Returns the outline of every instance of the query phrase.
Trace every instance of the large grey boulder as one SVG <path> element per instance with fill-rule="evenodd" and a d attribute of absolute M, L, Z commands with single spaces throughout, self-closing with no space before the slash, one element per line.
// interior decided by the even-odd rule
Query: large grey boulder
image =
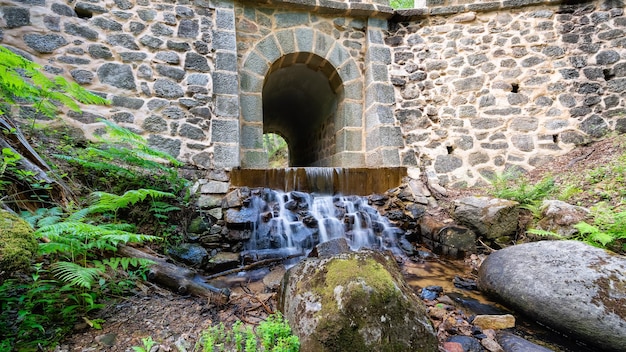
<path fill-rule="evenodd" d="M 514 234 L 517 229 L 519 214 L 519 203 L 508 200 L 495 198 L 471 196 L 454 201 L 453 216 L 457 222 L 471 229 L 478 235 L 488 239 L 496 239 L 502 236 L 509 236 Z"/>
<path fill-rule="evenodd" d="M 329 257 L 307 258 L 288 270 L 281 285 L 279 307 L 295 333 L 301 339 L 301 352 L 348 351 L 438 351 L 437 338 L 428 318 L 423 303 L 406 283 L 393 257 L 369 250 L 364 250 L 357 252 L 349 252 Z"/>
<path fill-rule="evenodd" d="M 545 325 L 607 350 L 622 350 L 626 343 L 626 257 L 576 241 L 542 241 L 513 246 L 492 253 L 482 264 L 479 270 L 479 286 L 482 291 L 495 296 L 510 306 L 534 318 Z"/>

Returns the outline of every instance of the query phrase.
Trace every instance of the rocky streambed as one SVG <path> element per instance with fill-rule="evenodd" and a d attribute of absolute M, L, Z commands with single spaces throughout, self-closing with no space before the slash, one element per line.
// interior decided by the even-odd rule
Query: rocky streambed
<path fill-rule="evenodd" d="M 228 323 L 238 318 L 253 325 L 278 308 L 285 311 L 303 341 L 309 341 L 315 326 L 321 326 L 322 337 L 316 337 L 315 351 L 351 350 L 336 342 L 348 339 L 356 350 L 379 350 L 368 343 L 387 343 L 391 350 L 490 351 L 618 351 L 625 345 L 624 302 L 624 256 L 604 254 L 589 246 L 560 241 L 544 241 L 529 245 L 501 246 L 502 242 L 514 240 L 518 226 L 519 210 L 514 202 L 480 197 L 459 199 L 453 206 L 462 216 L 453 218 L 439 207 L 431 189 L 417 180 L 409 180 L 405 184 L 384 194 L 367 197 L 330 197 L 330 204 L 316 205 L 311 195 L 300 193 L 286 195 L 265 189 L 240 188 L 201 210 L 190 223 L 187 242 L 169 251 L 173 258 L 202 273 L 215 273 L 235 269 L 230 275 L 219 275 L 208 282 L 213 286 L 232 290 L 229 301 L 224 304 L 205 303 L 205 317 L 188 316 L 201 321 L 186 333 L 172 333 L 163 337 L 163 351 L 176 350 L 175 341 L 197 339 L 202 328 L 220 321 Z M 287 289 L 290 278 L 297 283 L 313 278 L 324 286 L 316 287 L 311 283 L 302 293 Z M 404 302 L 396 309 L 406 314 L 371 313 L 392 303 Z M 242 270 L 247 264 L 265 261 L 267 265 Z M 320 322 L 322 312 L 334 318 L 326 323 Z M 532 304 L 521 299 L 535 293 Z M 343 258 L 359 252 L 362 259 Z M 573 314 L 585 308 L 587 316 Z M 315 323 L 299 321 L 308 316 Z M 130 331 L 118 330 L 118 338 Z M 102 345 L 93 337 L 92 345 Z M 318 276 L 311 267 L 325 274 Z M 356 319 L 365 315 L 373 319 Z M 536 325 L 541 321 L 548 329 Z M 586 257 L 590 262 L 576 261 Z M 139 341 L 127 336 L 126 341 Z M 376 254 L 361 254 L 373 250 Z M 299 268 L 308 265 L 308 271 Z"/>

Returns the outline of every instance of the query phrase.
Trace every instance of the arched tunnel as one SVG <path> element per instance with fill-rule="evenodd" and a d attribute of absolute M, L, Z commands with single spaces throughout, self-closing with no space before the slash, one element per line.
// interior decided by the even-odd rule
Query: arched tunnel
<path fill-rule="evenodd" d="M 339 100 L 325 70 L 315 69 L 304 63 L 294 63 L 287 66 L 276 63 L 265 79 L 262 93 L 263 105 L 263 133 L 274 133 L 283 137 L 289 146 L 289 166 L 297 167 L 318 166 L 329 166 L 329 161 L 335 151 L 334 135 L 335 131 L 334 120 Z"/>

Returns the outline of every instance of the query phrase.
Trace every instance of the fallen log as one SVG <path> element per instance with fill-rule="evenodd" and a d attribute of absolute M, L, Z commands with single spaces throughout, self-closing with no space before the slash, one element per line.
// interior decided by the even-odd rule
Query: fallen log
<path fill-rule="evenodd" d="M 219 288 L 211 285 L 206 282 L 206 278 L 199 274 L 194 270 L 174 264 L 169 262 L 163 257 L 150 254 L 132 247 L 122 245 L 118 249 L 117 253 L 123 256 L 140 258 L 150 260 L 154 262 L 150 269 L 147 276 L 149 280 L 165 287 L 179 294 L 189 294 L 194 296 L 205 297 L 216 303 L 226 303 L 230 295 L 230 290 L 226 288 Z"/>

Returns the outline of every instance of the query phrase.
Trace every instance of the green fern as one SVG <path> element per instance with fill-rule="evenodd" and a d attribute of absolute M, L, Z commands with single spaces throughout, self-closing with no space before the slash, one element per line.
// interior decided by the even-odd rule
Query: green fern
<path fill-rule="evenodd" d="M 99 225 L 94 225 L 81 222 L 66 222 L 68 221 L 42 227 L 36 230 L 34 235 L 38 238 L 47 238 L 46 242 L 40 243 L 40 252 L 44 254 L 63 253 L 73 258 L 79 255 L 86 254 L 87 251 L 93 249 L 115 251 L 119 244 L 125 244 L 130 242 L 137 243 L 154 240 L 159 238 L 155 236 L 138 234 L 115 229 L 110 229 L 105 226 Z"/>
<path fill-rule="evenodd" d="M 149 189 L 139 189 L 137 190 L 131 190 L 126 192 L 120 196 L 105 192 L 93 192 L 90 197 L 92 204 L 89 208 L 91 212 L 95 213 L 116 212 L 118 210 L 143 201 L 149 196 L 153 199 L 166 198 L 175 198 L 174 194 L 167 192 Z"/>
<path fill-rule="evenodd" d="M 516 201 L 522 205 L 532 205 L 545 199 L 555 188 L 555 183 L 553 177 L 547 177 L 538 182 L 537 184 L 531 185 L 525 177 L 519 177 L 519 175 L 514 173 L 506 173 L 496 176 L 490 180 L 492 185 L 491 195 L 500 198 L 512 200 Z"/>
<path fill-rule="evenodd" d="M 80 166 L 89 171 L 95 171 L 96 175 L 101 174 L 104 179 L 109 180 L 120 178 L 124 182 L 116 182 L 120 184 L 128 184 L 130 188 L 155 188 L 157 184 L 161 189 L 179 192 L 185 188 L 188 181 L 179 177 L 176 168 L 184 164 L 165 152 L 159 151 L 148 146 L 148 142 L 141 136 L 110 121 L 98 120 L 105 125 L 105 134 L 100 136 L 100 143 L 82 150 L 73 155 L 53 154 L 58 158 Z M 146 187 L 146 182 L 151 182 L 155 185 Z M 86 176 L 93 178 L 95 176 L 92 172 Z"/>
<path fill-rule="evenodd" d="M 88 267 L 84 267 L 73 262 L 60 261 L 53 264 L 52 269 L 53 274 L 59 279 L 72 286 L 79 286 L 87 289 L 91 289 L 93 284 L 97 281 L 102 274 L 104 272 L 98 268 Z"/>
<path fill-rule="evenodd" d="M 108 104 L 107 100 L 86 90 L 74 82 L 69 82 L 62 77 L 58 76 L 52 79 L 43 74 L 44 70 L 41 66 L 16 54 L 0 45 L 0 103 L 0 115 L 7 113 L 7 107 L 16 104 L 17 100 L 29 102 L 40 112 L 52 118 L 62 105 L 66 106 L 75 111 L 81 111 L 78 103 L 91 104 Z"/>
<path fill-rule="evenodd" d="M 107 266 L 113 270 L 120 268 L 126 272 L 130 267 L 135 267 L 146 268 L 155 263 L 148 259 L 141 258 L 119 257 L 112 257 L 100 261 L 96 260 L 93 261 L 94 265 L 104 271 Z"/>

